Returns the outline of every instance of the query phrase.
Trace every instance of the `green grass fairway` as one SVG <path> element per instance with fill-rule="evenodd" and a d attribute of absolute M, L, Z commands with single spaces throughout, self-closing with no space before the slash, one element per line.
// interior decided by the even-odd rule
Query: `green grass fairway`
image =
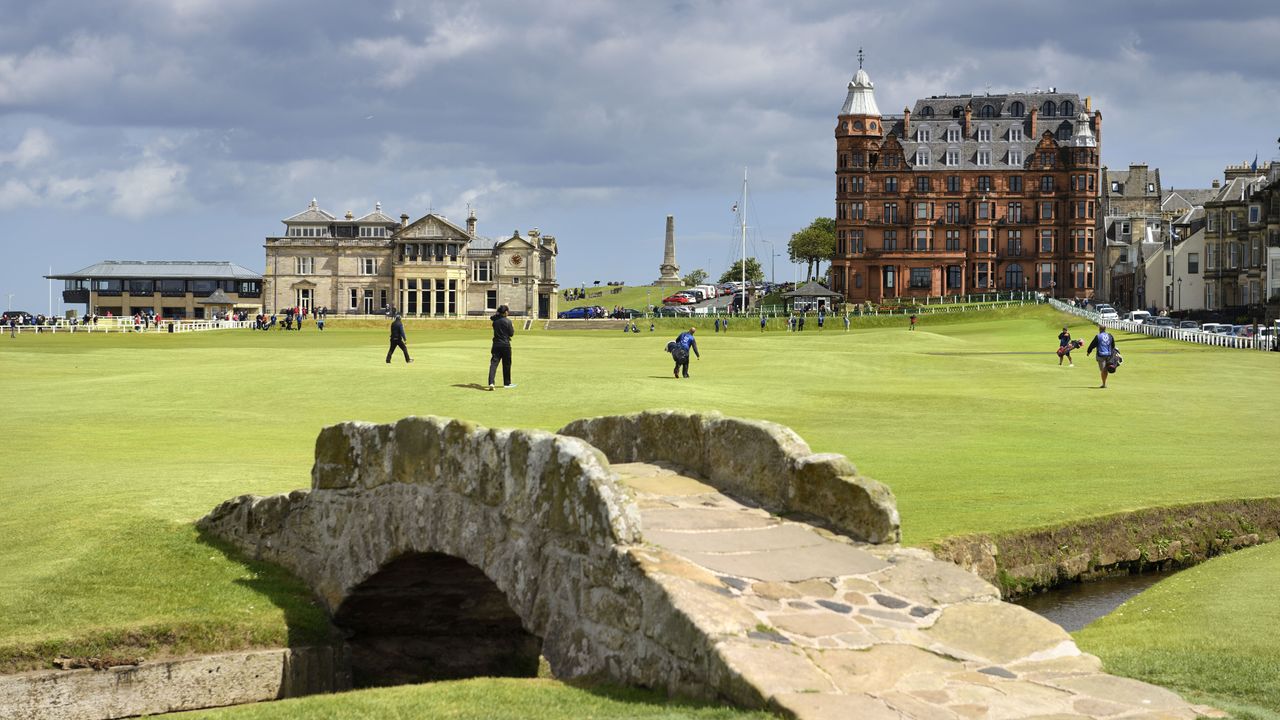
<path fill-rule="evenodd" d="M 362 328 L 279 332 L 225 331 L 180 335 L 28 335 L 0 338 L 0 454 L 0 668 L 39 666 L 56 652 L 79 655 L 118 650 L 189 652 L 312 639 L 324 626 L 303 589 L 268 568 L 245 566 L 197 540 L 191 523 L 221 501 L 241 493 L 272 493 L 308 486 L 315 434 L 325 425 L 351 419 L 390 421 L 410 414 L 456 416 L 493 426 L 556 428 L 580 416 L 674 407 L 769 419 L 795 428 L 817 451 L 841 452 L 897 493 L 908 544 L 971 531 L 998 531 L 1159 504 L 1280 494 L 1275 468 L 1262 459 L 1280 444 L 1278 354 L 1212 349 L 1132 335 L 1120 339 L 1127 361 L 1107 391 L 1099 390 L 1096 366 L 1079 352 L 1075 369 L 1059 367 L 1052 351 L 1064 316 L 1040 306 L 982 315 L 926 317 L 912 334 L 900 318 L 864 318 L 853 332 L 760 333 L 740 327 L 728 335 L 699 331 L 702 359 L 692 361 L 690 380 L 674 380 L 664 346 L 674 333 L 517 332 L 514 391 L 481 392 L 488 361 L 488 330 L 410 328 L 408 338 L 417 363 L 385 365 L 386 329 Z M 1073 322 L 1075 335 L 1091 337 L 1086 326 Z"/>
<path fill-rule="evenodd" d="M 1187 693 L 1193 698 L 1231 712 L 1237 719 L 1280 720 L 1280 649 L 1277 645 L 1280 611 L 1276 590 L 1280 587 L 1280 542 L 1225 555 L 1167 578 L 1075 635 L 1082 649 L 1100 655 L 1109 671 L 1158 683 Z"/>
<path fill-rule="evenodd" d="M 424 718 L 446 718 L 450 720 L 559 720 L 569 718 L 672 720 L 765 720 L 776 716 L 762 712 L 747 712 L 730 708 L 701 706 L 670 701 L 656 694 L 633 690 L 613 689 L 582 689 L 548 680 L 479 679 L 362 691 L 186 714 L 181 717 L 193 720 L 280 720 L 302 718 L 310 720 L 406 720 Z"/>

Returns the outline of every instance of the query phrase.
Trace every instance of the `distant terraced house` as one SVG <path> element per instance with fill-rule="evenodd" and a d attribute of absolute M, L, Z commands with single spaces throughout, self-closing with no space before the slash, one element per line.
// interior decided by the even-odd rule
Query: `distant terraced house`
<path fill-rule="evenodd" d="M 412 223 L 406 213 L 397 220 L 383 213 L 379 202 L 372 212 L 357 218 L 350 210 L 340 218 L 320 208 L 314 198 L 305 210 L 284 220 L 284 234 L 266 237 L 265 304 L 270 313 L 290 307 L 325 308 L 332 314 L 379 314 L 394 310 L 407 316 L 440 317 L 482 316 L 494 312 L 499 305 L 508 305 L 512 315 L 554 318 L 557 302 L 556 260 L 558 253 L 556 239 L 533 228 L 522 235 L 518 229 L 505 239 L 489 239 L 476 235 L 477 218 L 472 211 L 463 229 L 438 213 L 428 213 Z"/>

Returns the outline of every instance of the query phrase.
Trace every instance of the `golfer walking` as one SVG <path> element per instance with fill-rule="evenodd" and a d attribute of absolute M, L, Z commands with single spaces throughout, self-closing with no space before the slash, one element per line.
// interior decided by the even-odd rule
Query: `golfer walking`
<path fill-rule="evenodd" d="M 406 363 L 411 363 L 412 361 L 407 350 L 406 337 L 401 317 L 402 316 L 396 315 L 390 327 L 390 346 L 386 358 L 386 363 L 391 363 L 391 359 L 395 350 L 399 348 L 402 352 Z"/>
<path fill-rule="evenodd" d="M 488 387 L 491 392 L 495 386 L 495 375 L 500 362 L 502 366 L 503 382 L 502 388 L 513 388 L 517 386 L 511 382 L 511 369 L 512 359 L 511 340 L 514 334 L 514 328 L 508 316 L 509 310 L 508 305 L 500 305 L 496 314 L 491 317 L 493 332 L 488 380 Z"/>
<path fill-rule="evenodd" d="M 1115 351 L 1115 342 L 1113 337 L 1101 323 L 1098 327 L 1098 333 L 1087 348 L 1086 355 L 1091 355 L 1096 348 L 1097 352 L 1096 357 L 1101 377 L 1101 389 L 1107 388 L 1108 366 Z"/>
<path fill-rule="evenodd" d="M 673 374 L 675 378 L 680 378 L 683 370 L 683 378 L 689 378 L 688 370 L 690 351 L 696 355 L 700 360 L 700 356 L 694 336 L 695 328 L 691 327 L 688 331 L 680 334 L 675 341 L 672 353 L 675 363 Z"/>

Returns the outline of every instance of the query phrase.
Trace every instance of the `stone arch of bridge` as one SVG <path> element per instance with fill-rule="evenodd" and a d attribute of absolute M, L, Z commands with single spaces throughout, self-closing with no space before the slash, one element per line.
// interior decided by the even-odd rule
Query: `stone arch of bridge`
<path fill-rule="evenodd" d="M 460 558 L 439 552 L 412 552 L 396 556 L 351 590 L 332 615 L 333 623 L 345 636 L 352 681 L 354 687 L 384 686 L 473 677 L 536 677 L 543 640 L 526 630 L 505 593 L 477 567 Z"/>

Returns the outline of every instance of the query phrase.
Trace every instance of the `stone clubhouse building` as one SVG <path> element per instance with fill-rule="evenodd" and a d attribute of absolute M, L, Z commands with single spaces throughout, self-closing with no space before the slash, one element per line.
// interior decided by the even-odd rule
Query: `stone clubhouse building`
<path fill-rule="evenodd" d="M 319 207 L 314 198 L 306 209 L 284 220 L 284 233 L 265 238 L 264 306 L 267 312 L 279 312 L 288 307 L 325 308 L 332 314 L 379 314 L 394 310 L 407 316 L 438 317 L 480 316 L 493 313 L 499 305 L 507 304 L 512 315 L 554 318 L 557 306 L 556 259 L 558 252 L 555 238 L 533 229 L 522 235 L 517 229 L 507 238 L 492 240 L 476 235 L 477 218 L 472 211 L 463 228 L 437 213 L 429 213 L 412 222 L 406 213 L 395 219 L 383 213 L 380 203 L 369 213 L 357 218 L 349 210 L 341 218 Z"/>

